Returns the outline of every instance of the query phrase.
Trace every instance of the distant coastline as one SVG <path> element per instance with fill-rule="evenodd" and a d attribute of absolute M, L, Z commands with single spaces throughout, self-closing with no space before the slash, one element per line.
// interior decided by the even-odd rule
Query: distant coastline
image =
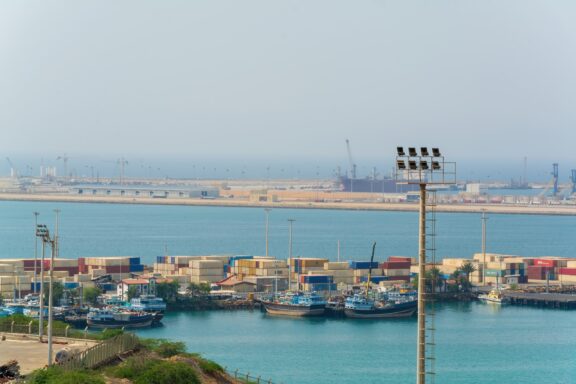
<path fill-rule="evenodd" d="M 234 207 L 267 208 L 318 209 L 349 210 L 392 211 L 418 211 L 418 203 L 391 203 L 355 202 L 313 202 L 295 201 L 257 202 L 232 198 L 206 199 L 182 198 L 167 199 L 97 196 L 84 196 L 60 194 L 36 194 L 0 193 L 0 201 L 25 201 L 48 202 L 123 204 L 191 206 Z M 452 213 L 479 213 L 483 211 L 494 214 L 516 214 L 576 216 L 576 205 L 572 206 L 560 205 L 556 206 L 548 205 L 527 205 L 487 204 L 439 204 L 435 207 L 437 212 Z"/>

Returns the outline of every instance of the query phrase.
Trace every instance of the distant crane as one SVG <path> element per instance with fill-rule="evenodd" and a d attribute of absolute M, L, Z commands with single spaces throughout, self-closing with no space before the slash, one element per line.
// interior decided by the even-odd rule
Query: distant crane
<path fill-rule="evenodd" d="M 572 169 L 571 171 L 571 175 L 570 179 L 572 184 L 571 187 L 571 194 L 576 194 L 576 169 Z"/>
<path fill-rule="evenodd" d="M 125 166 L 128 165 L 128 161 L 123 157 L 119 159 L 118 158 L 117 164 L 119 165 L 120 169 L 120 185 L 122 185 L 124 184 L 125 174 Z"/>
<path fill-rule="evenodd" d="M 69 158 L 65 152 L 63 156 L 59 156 L 55 159 L 57 160 L 61 160 L 63 161 L 64 173 L 64 178 L 67 183 L 68 179 L 68 162 Z"/>
<path fill-rule="evenodd" d="M 551 173 L 553 177 L 553 183 L 554 181 L 553 188 L 553 196 L 557 196 L 559 191 L 558 188 L 558 175 L 559 177 L 558 168 L 558 163 L 553 163 L 553 172 Z"/>
<path fill-rule="evenodd" d="M 19 177 L 19 173 L 17 169 L 12 162 L 9 157 L 6 157 L 6 159 L 9 164 L 11 168 L 11 177 L 18 179 Z"/>
<path fill-rule="evenodd" d="M 352 179 L 356 179 L 357 175 L 356 174 L 357 165 L 354 163 L 350 146 L 350 143 L 348 139 L 346 139 L 346 143 L 348 156 L 350 168 L 351 176 Z"/>

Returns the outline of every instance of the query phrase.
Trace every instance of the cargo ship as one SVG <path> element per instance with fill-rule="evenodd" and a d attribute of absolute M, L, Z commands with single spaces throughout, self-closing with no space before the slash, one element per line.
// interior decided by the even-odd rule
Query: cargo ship
<path fill-rule="evenodd" d="M 151 325 L 153 320 L 153 315 L 149 313 L 125 310 L 111 309 L 101 309 L 91 308 L 86 318 L 86 320 L 88 327 L 97 328 L 134 328 L 147 327 Z"/>
<path fill-rule="evenodd" d="M 308 293 L 296 292 L 298 293 L 288 292 L 281 295 L 275 295 L 268 299 L 262 299 L 261 302 L 268 314 L 275 315 L 299 317 L 320 316 L 324 315 L 326 306 L 326 301 L 323 297 L 312 292 Z"/>

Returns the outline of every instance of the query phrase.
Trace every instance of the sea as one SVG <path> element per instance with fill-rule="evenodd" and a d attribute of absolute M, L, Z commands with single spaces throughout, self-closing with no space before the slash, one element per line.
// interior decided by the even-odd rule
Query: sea
<path fill-rule="evenodd" d="M 413 383 L 416 379 L 416 319 L 372 320 L 330 319 L 295 319 L 272 317 L 259 311 L 185 312 L 167 313 L 161 327 L 137 331 L 143 337 L 157 337 L 185 342 L 189 351 L 198 352 L 227 368 L 277 383 Z M 254 208 L 36 202 L 4 202 L 0 203 L 0 259 L 34 257 L 34 212 L 38 212 L 38 223 L 47 225 L 54 233 L 56 220 L 55 209 L 59 210 L 60 257 L 72 258 L 86 256 L 137 256 L 150 265 L 158 255 L 264 255 L 266 211 Z M 436 305 L 434 318 L 434 373 L 427 382 L 446 383 L 576 383 L 576 315 L 574 311 L 491 305 L 472 302 Z M 289 245 L 289 219 L 293 219 L 293 256 L 323 257 L 333 260 L 369 260 L 372 242 L 376 240 L 376 260 L 381 261 L 390 256 L 416 256 L 418 242 L 418 214 L 411 212 L 398 212 L 295 209 L 274 209 L 269 212 L 269 255 L 287 258 Z M 487 252 L 526 256 L 575 256 L 576 217 L 561 216 L 490 214 L 487 221 Z M 481 249 L 481 219 L 479 214 L 436 213 L 436 257 L 470 257 Z"/>

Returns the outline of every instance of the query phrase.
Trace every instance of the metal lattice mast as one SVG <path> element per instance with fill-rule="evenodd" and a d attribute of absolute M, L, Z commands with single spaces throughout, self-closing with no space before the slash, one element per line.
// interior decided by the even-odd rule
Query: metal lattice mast
<path fill-rule="evenodd" d="M 427 300 L 426 335 L 426 352 L 425 356 L 426 362 L 426 373 L 430 383 L 435 383 L 436 369 L 436 359 L 435 350 L 436 342 L 435 333 L 436 329 L 435 320 L 436 316 L 435 305 L 435 298 L 437 287 L 437 277 L 435 273 L 430 281 L 431 291 L 427 296 Z M 436 192 L 429 192 L 427 200 L 427 216 L 426 223 L 427 227 L 426 232 L 426 247 L 428 263 L 427 264 L 437 272 L 436 266 L 437 262 L 436 257 L 436 204 L 437 200 Z"/>

